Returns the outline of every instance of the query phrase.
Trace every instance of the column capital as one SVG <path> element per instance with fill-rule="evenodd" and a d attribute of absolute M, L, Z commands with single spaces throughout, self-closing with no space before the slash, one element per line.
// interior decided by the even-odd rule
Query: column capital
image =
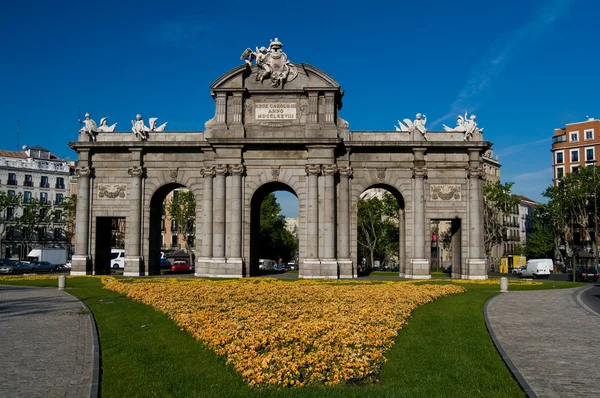
<path fill-rule="evenodd" d="M 243 174 L 245 170 L 245 166 L 242 164 L 238 164 L 236 165 L 229 165 L 228 171 L 230 175 L 241 175 Z"/>
<path fill-rule="evenodd" d="M 346 166 L 348 167 L 339 167 L 338 170 L 341 177 L 350 178 L 354 177 L 353 176 L 353 170 L 351 166 Z"/>
<path fill-rule="evenodd" d="M 218 175 L 226 175 L 228 171 L 228 166 L 225 164 L 216 164 L 214 168 L 214 172 Z"/>
<path fill-rule="evenodd" d="M 89 167 L 84 166 L 76 168 L 75 173 L 78 177 L 93 177 L 94 173 L 94 169 L 93 167 Z"/>
<path fill-rule="evenodd" d="M 305 167 L 305 171 L 307 175 L 317 175 L 317 176 L 321 174 L 321 166 L 319 165 L 306 165 Z"/>
<path fill-rule="evenodd" d="M 423 167 L 415 167 L 413 168 L 412 169 L 412 177 L 415 178 L 427 178 L 427 168 Z"/>
<path fill-rule="evenodd" d="M 139 166 L 130 166 L 128 170 L 128 174 L 132 177 L 141 177 L 143 176 L 145 171 L 143 167 Z"/>
<path fill-rule="evenodd" d="M 333 175 L 338 171 L 338 168 L 336 164 L 332 164 L 330 165 L 324 165 L 322 168 L 322 173 L 324 176 Z"/>
<path fill-rule="evenodd" d="M 467 178 L 471 179 L 472 178 L 476 178 L 483 179 L 484 175 L 483 168 L 480 166 L 469 166 L 466 168 L 467 174 Z"/>
<path fill-rule="evenodd" d="M 210 177 L 211 178 L 215 176 L 215 167 L 211 165 L 212 166 L 207 166 L 200 169 L 200 172 L 203 177 L 208 178 Z"/>

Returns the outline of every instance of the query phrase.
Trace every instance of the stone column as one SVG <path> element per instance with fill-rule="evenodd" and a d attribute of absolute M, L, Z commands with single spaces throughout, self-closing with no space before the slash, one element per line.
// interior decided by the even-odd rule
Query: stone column
<path fill-rule="evenodd" d="M 319 99 L 317 91 L 312 91 L 308 92 L 308 123 L 311 124 L 318 123 L 318 103 Z"/>
<path fill-rule="evenodd" d="M 314 277 L 320 275 L 319 246 L 318 193 L 318 177 L 321 172 L 321 165 L 307 165 L 305 169 L 308 180 L 308 185 L 306 210 L 307 214 L 306 228 L 307 232 L 306 237 L 306 245 L 307 249 L 305 258 L 303 264 L 300 268 L 300 277 Z"/>
<path fill-rule="evenodd" d="M 231 228 L 230 234 L 231 238 L 230 246 L 232 251 L 228 255 L 228 263 L 231 262 L 239 263 L 240 266 L 239 273 L 242 273 L 241 267 L 242 263 L 242 217 L 243 210 L 242 201 L 242 175 L 244 171 L 244 166 L 241 164 L 229 166 L 229 173 L 231 177 L 231 220 L 230 224 Z"/>
<path fill-rule="evenodd" d="M 202 210 L 201 231 L 202 235 L 201 254 L 196 269 L 195 276 L 210 276 L 210 267 L 213 250 L 213 179 L 215 175 L 214 166 L 208 166 L 201 169 L 201 173 L 203 177 L 203 193 Z"/>
<path fill-rule="evenodd" d="M 335 254 L 335 243 L 337 235 L 335 225 L 335 174 L 337 171 L 337 165 L 333 164 L 323 166 L 322 171 L 322 178 L 324 185 L 323 212 L 323 252 L 320 257 L 321 267 L 321 277 L 330 278 L 337 278 L 338 274 L 338 269 Z"/>
<path fill-rule="evenodd" d="M 407 273 L 406 277 L 416 279 L 427 279 L 431 278 L 429 267 L 429 262 L 426 258 L 425 251 L 425 222 L 426 218 L 425 213 L 425 201 L 424 180 L 427 176 L 427 170 L 425 167 L 425 148 L 413 148 L 414 158 L 413 179 L 413 257 L 411 260 L 411 270 Z"/>
<path fill-rule="evenodd" d="M 468 234 L 469 248 L 469 254 L 466 264 L 466 272 L 463 272 L 462 278 L 469 279 L 487 279 L 486 264 L 483 255 L 484 250 L 482 241 L 483 233 L 483 222 L 482 205 L 483 196 L 481 180 L 483 177 L 483 172 L 480 160 L 480 153 L 478 148 L 469 149 L 469 164 L 467 172 L 469 195 L 468 220 L 469 230 Z"/>
<path fill-rule="evenodd" d="M 214 216 L 213 223 L 213 259 L 218 261 L 225 262 L 225 247 L 226 243 L 225 228 L 225 213 L 226 189 L 225 180 L 228 169 L 227 165 L 220 164 L 215 167 L 216 178 L 215 176 L 215 191 L 213 207 Z"/>
<path fill-rule="evenodd" d="M 144 173 L 144 169 L 139 164 L 141 161 L 141 151 L 136 151 L 132 153 L 133 162 L 138 164 L 134 165 L 128 169 L 128 173 L 131 177 L 128 194 L 129 210 L 126 222 L 126 240 L 127 244 L 125 261 L 124 276 L 139 276 L 144 274 L 143 263 L 141 255 L 141 245 L 142 233 L 141 228 L 142 206 L 142 177 Z"/>
<path fill-rule="evenodd" d="M 349 194 L 350 190 L 350 178 L 352 177 L 353 171 L 351 167 L 340 167 L 339 170 L 340 177 L 339 200 L 338 226 L 339 242 L 338 258 L 339 274 L 340 278 L 353 278 L 357 276 L 350 256 L 350 231 L 351 219 Z"/>
<path fill-rule="evenodd" d="M 81 151 L 79 154 L 79 163 L 81 166 L 77 168 L 75 172 L 78 177 L 78 194 L 76 214 L 76 237 L 75 252 L 72 258 L 72 264 L 71 275 L 84 275 L 92 273 L 89 249 L 90 209 L 90 180 L 93 175 L 93 168 L 89 167 L 89 151 Z"/>

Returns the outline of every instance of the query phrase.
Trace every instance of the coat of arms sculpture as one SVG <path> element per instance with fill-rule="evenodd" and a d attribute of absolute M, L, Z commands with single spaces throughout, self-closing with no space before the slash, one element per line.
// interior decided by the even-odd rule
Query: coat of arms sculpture
<path fill-rule="evenodd" d="M 251 66 L 254 59 L 257 67 L 255 80 L 262 83 L 266 79 L 270 79 L 272 87 L 283 87 L 284 84 L 293 80 L 297 77 L 298 72 L 294 64 L 289 61 L 286 54 L 281 51 L 283 44 L 276 38 L 271 41 L 268 49 L 264 47 L 256 48 L 256 52 L 249 48 L 245 49 L 240 59 L 244 61 Z"/>

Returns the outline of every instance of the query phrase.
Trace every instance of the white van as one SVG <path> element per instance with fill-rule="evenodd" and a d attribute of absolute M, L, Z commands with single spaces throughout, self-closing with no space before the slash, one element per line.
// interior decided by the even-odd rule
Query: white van
<path fill-rule="evenodd" d="M 551 273 L 553 269 L 553 259 L 530 259 L 525 265 L 523 269 L 519 272 L 519 276 L 525 277 L 538 278 L 548 278 Z"/>
<path fill-rule="evenodd" d="M 124 269 L 125 251 L 122 249 L 111 249 L 111 268 L 116 269 Z"/>
<path fill-rule="evenodd" d="M 275 261 L 268 259 L 260 259 L 259 262 L 259 270 L 273 270 L 276 264 Z"/>

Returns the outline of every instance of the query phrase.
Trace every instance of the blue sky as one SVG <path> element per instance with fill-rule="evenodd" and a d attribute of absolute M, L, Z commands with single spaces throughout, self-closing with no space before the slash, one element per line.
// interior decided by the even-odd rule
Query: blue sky
<path fill-rule="evenodd" d="M 241 64 L 239 57 L 245 48 L 266 45 L 277 36 L 291 61 L 310 63 L 334 77 L 346 92 L 341 116 L 350 122 L 350 130 L 392 130 L 397 119 L 412 118 L 417 111 L 428 115 L 428 130 L 442 130 L 442 122 L 451 125 L 458 114 L 475 112 L 485 139 L 493 142 L 495 153 L 500 156 L 502 181 L 514 181 L 513 192 L 538 200 L 552 179 L 550 147 L 553 129 L 591 117 L 600 118 L 599 30 L 600 2 L 591 0 L 518 0 L 489 1 L 453 0 L 330 2 L 320 1 L 286 2 L 152 2 L 61 2 L 33 1 L 4 5 L 0 17 L 0 117 L 3 137 L 1 149 L 17 150 L 16 123 L 20 119 L 19 145 L 42 145 L 60 157 L 77 157 L 66 145 L 77 138 L 78 106 L 98 121 L 106 115 L 119 131 L 129 131 L 130 121 L 137 113 L 169 122 L 167 130 L 203 130 L 204 122 L 214 115 L 214 104 L 208 86 L 223 73 Z M 286 215 L 297 213 L 297 203 L 284 194 L 280 199 Z"/>

